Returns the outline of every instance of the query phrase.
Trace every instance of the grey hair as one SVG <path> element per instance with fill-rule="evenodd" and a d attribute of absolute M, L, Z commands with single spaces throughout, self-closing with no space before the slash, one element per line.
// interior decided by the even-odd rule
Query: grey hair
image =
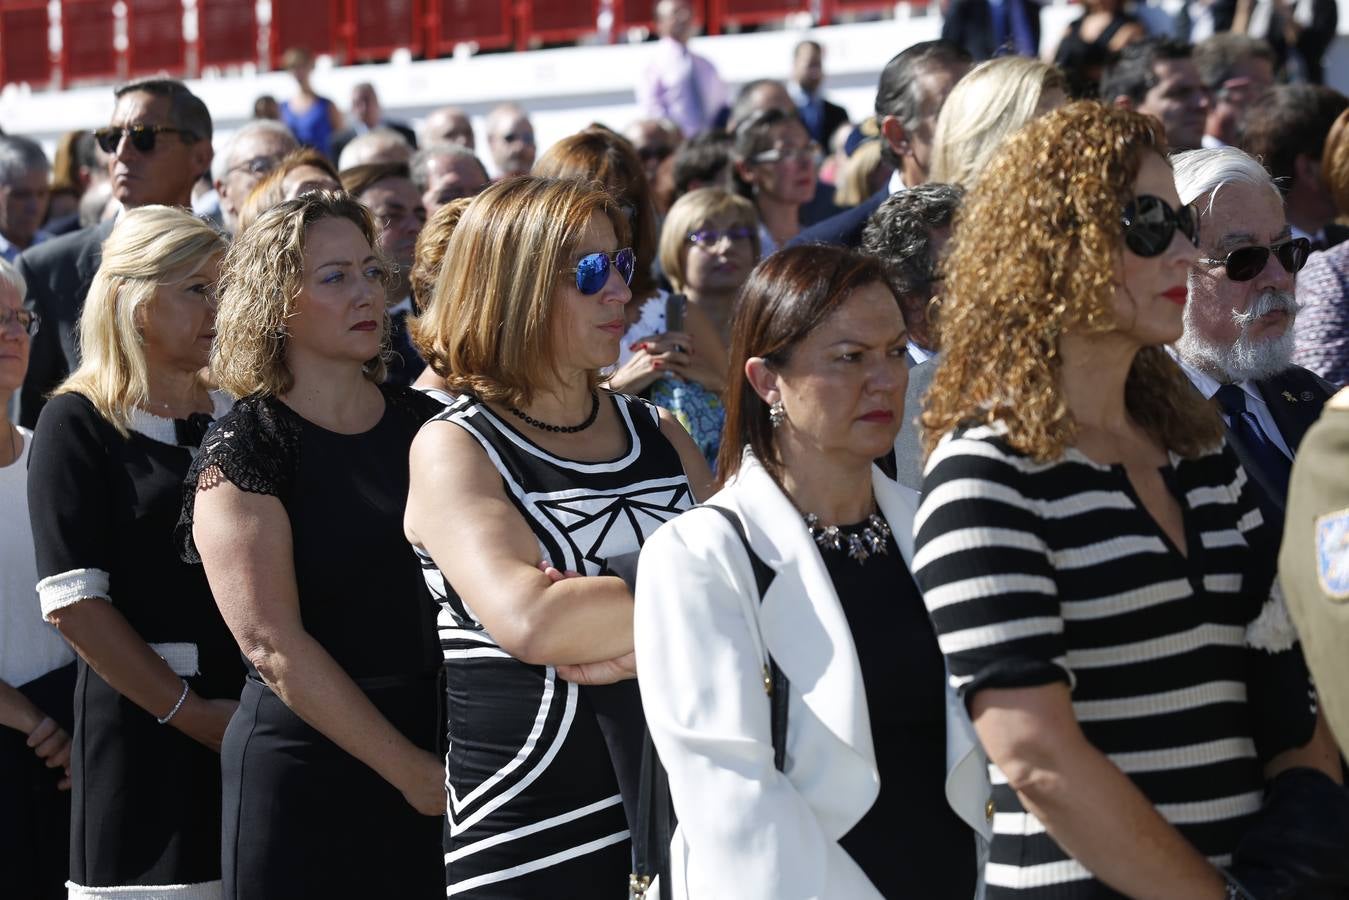
<path fill-rule="evenodd" d="M 430 182 L 428 170 L 431 160 L 438 157 L 457 157 L 470 159 L 481 169 L 485 180 L 490 180 L 483 163 L 471 149 L 455 143 L 443 142 L 430 145 L 419 150 L 413 155 L 409 164 L 411 180 L 420 192 L 427 191 Z"/>
<path fill-rule="evenodd" d="M 38 170 L 50 172 L 51 166 L 40 145 L 28 138 L 16 135 L 0 135 L 0 184 L 9 184 L 29 173 Z"/>
<path fill-rule="evenodd" d="M 1268 189 L 1282 206 L 1283 199 L 1269 173 L 1255 158 L 1237 148 L 1227 147 L 1215 149 L 1198 149 L 1176 153 L 1170 156 L 1177 191 L 1182 203 L 1193 203 L 1202 216 L 1210 214 L 1219 190 L 1227 184 L 1241 184 Z"/>
<path fill-rule="evenodd" d="M 15 266 L 2 258 L 0 258 L 0 281 L 8 284 L 16 290 L 21 301 L 27 297 L 27 288 L 25 279 Z"/>
<path fill-rule="evenodd" d="M 290 145 L 288 149 L 297 149 L 299 144 L 290 129 L 283 122 L 267 119 L 253 119 L 244 124 L 227 138 L 220 152 L 214 155 L 211 170 L 212 182 L 219 182 L 223 180 L 227 171 L 234 162 L 233 155 L 238 142 L 244 137 L 256 133 L 269 133 L 287 139 Z"/>
<path fill-rule="evenodd" d="M 381 126 L 361 134 L 349 141 L 340 154 L 337 167 L 339 172 L 356 166 L 374 162 L 385 162 L 390 161 L 405 162 L 411 157 L 412 149 L 405 136 L 391 128 Z M 386 151 L 395 148 L 406 155 L 395 157 L 386 155 Z"/>
<path fill-rule="evenodd" d="M 889 271 L 892 289 L 900 296 L 918 293 L 932 281 L 937 273 L 937 261 L 932 252 L 932 229 L 950 226 L 965 193 L 959 185 L 939 183 L 929 183 L 891 195 L 871 217 L 864 229 L 862 247 L 865 252 L 882 260 Z"/>

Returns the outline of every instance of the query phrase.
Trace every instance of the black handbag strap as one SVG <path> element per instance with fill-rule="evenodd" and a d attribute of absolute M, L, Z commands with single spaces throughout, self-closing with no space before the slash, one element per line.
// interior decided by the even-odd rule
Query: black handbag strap
<path fill-rule="evenodd" d="M 633 870 L 629 885 L 629 898 L 642 898 L 653 879 L 659 876 L 660 900 L 670 900 L 670 849 L 676 818 L 669 792 L 667 774 L 659 759 L 648 729 L 643 746 L 637 813 L 638 827 L 632 833 Z M 770 698 L 770 730 L 776 770 L 783 771 L 785 763 L 789 681 L 770 654 L 764 674 L 764 687 Z M 728 521 L 739 538 L 749 559 L 761 603 L 776 574 L 752 549 L 745 528 L 739 517 L 727 508 L 703 503 L 703 507 L 717 511 Z"/>

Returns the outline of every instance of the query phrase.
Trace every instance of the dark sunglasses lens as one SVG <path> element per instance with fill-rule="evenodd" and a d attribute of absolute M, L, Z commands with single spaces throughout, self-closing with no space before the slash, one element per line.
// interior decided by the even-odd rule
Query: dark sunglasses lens
<path fill-rule="evenodd" d="M 1304 238 L 1298 238 L 1290 241 L 1280 246 L 1277 251 L 1280 262 L 1287 272 L 1295 274 L 1305 266 L 1310 252 L 1310 242 Z"/>
<path fill-rule="evenodd" d="M 1198 214 L 1194 207 L 1188 204 L 1181 207 L 1178 217 L 1179 228 L 1196 248 L 1199 244 L 1199 221 Z"/>
<path fill-rule="evenodd" d="M 156 132 L 150 129 L 133 129 L 129 131 L 131 143 L 138 151 L 144 153 L 150 152 L 154 149 L 156 142 Z"/>
<path fill-rule="evenodd" d="M 1226 260 L 1226 274 L 1231 281 L 1240 282 L 1248 281 L 1254 278 L 1263 271 L 1268 262 L 1270 251 L 1265 247 L 1247 247 L 1236 250 L 1229 254 Z"/>
<path fill-rule="evenodd" d="M 602 290 L 608 278 L 609 268 L 609 260 L 607 255 L 603 253 L 593 253 L 584 257 L 578 262 L 576 272 L 576 284 L 579 291 L 585 295 L 593 295 Z"/>
<path fill-rule="evenodd" d="M 115 152 L 122 133 L 120 129 L 101 129 L 95 132 L 96 142 L 102 151 L 110 154 Z"/>
<path fill-rule="evenodd" d="M 1164 252 L 1170 244 L 1176 225 L 1174 215 L 1166 204 L 1156 197 L 1145 195 L 1138 198 L 1125 209 L 1125 242 L 1129 250 L 1140 257 L 1154 257 Z"/>
<path fill-rule="evenodd" d="M 615 267 L 625 283 L 630 285 L 632 280 L 635 268 L 635 255 L 633 250 L 625 248 L 617 253 L 615 260 Z"/>

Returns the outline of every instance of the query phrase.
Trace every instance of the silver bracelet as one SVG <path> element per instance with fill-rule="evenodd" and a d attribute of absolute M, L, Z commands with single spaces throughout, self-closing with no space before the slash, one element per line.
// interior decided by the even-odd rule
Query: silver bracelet
<path fill-rule="evenodd" d="M 189 692 L 189 685 L 186 679 L 180 679 L 182 683 L 182 691 L 177 701 L 169 712 L 165 716 L 157 718 L 157 723 L 161 725 L 166 725 L 179 712 L 185 701 Z"/>

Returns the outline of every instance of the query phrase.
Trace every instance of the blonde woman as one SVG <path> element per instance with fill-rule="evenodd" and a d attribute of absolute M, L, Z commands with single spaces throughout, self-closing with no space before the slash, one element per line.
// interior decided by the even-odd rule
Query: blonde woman
<path fill-rule="evenodd" d="M 885 186 L 894 170 L 882 157 L 880 139 L 870 139 L 862 142 L 847 159 L 842 169 L 834 197 L 835 206 L 852 207 L 859 205 Z"/>
<path fill-rule="evenodd" d="M 182 210 L 150 205 L 124 213 L 108 238 L 78 326 L 83 360 L 43 410 L 34 435 L 28 484 L 42 612 L 79 654 L 74 704 L 75 726 L 70 766 L 73 783 L 70 868 L 71 897 L 220 897 L 220 743 L 242 686 L 243 669 L 200 570 L 180 562 L 171 539 L 182 500 L 182 483 L 208 422 L 223 409 L 202 378 L 214 333 L 215 281 L 226 242 L 212 227 Z"/>
<path fill-rule="evenodd" d="M 1034 118 L 1066 103 L 1065 82 L 1061 73 L 1052 66 L 1034 59 L 1018 56 L 1004 56 L 979 64 L 958 82 L 943 105 L 934 130 L 929 181 L 970 187 L 1004 140 Z"/>
<path fill-rule="evenodd" d="M 711 187 L 697 189 L 682 196 L 671 208 L 664 222 L 658 246 L 660 266 L 676 291 L 682 294 L 710 320 L 723 346 L 729 346 L 731 314 L 737 293 L 748 277 L 759 255 L 758 215 L 750 201 L 722 188 Z"/>
<path fill-rule="evenodd" d="M 1321 784 L 1330 798 L 1340 793 L 1338 756 L 1316 709 L 1296 638 L 1273 580 L 1277 547 L 1247 477 L 1225 440 L 1216 406 L 1205 402 L 1164 348 L 1182 335 L 1187 278 L 1198 252 L 1198 219 L 1177 194 L 1160 124 L 1149 116 L 1083 101 L 1038 119 L 1002 145 L 964 202 L 944 269 L 942 352 L 922 416 L 929 455 L 915 528 L 913 566 L 951 675 L 991 761 L 993 837 L 986 874 L 990 898 L 1241 897 L 1215 865 L 1231 862 L 1260 814 L 1267 786 Z"/>
<path fill-rule="evenodd" d="M 616 359 L 634 270 L 626 217 L 611 195 L 578 181 L 519 176 L 493 185 L 473 200 L 451 238 L 446 257 L 459 263 L 443 270 L 419 333 L 429 361 L 459 399 L 421 430 L 413 445 L 405 532 L 422 562 L 428 585 L 440 601 L 450 735 L 447 775 L 450 797 L 446 874 L 449 895 L 470 898 L 599 898 L 621 894 L 630 870 L 628 828 L 620 795 L 633 799 L 638 762 L 623 751 L 640 743 L 643 726 L 634 677 L 631 593 L 610 567 L 637 552 L 648 533 L 693 504 L 710 478 L 698 449 L 675 421 L 643 401 L 599 389 L 599 372 Z"/>
<path fill-rule="evenodd" d="M 408 450 L 418 427 L 442 406 L 416 391 L 384 385 L 388 327 L 385 299 L 388 270 L 376 247 L 376 229 L 366 208 L 344 193 L 311 192 L 266 212 L 234 242 L 223 268 L 213 374 L 239 402 L 208 434 L 187 481 L 196 488 L 184 504 L 181 535 L 189 558 L 199 555 L 224 619 L 248 662 L 248 679 L 221 753 L 225 794 L 223 871 L 225 895 L 233 900 L 306 897 L 441 898 L 440 817 L 445 807 L 442 764 L 435 753 L 438 730 L 434 617 L 417 562 L 402 538 L 402 515 L 408 492 Z"/>

